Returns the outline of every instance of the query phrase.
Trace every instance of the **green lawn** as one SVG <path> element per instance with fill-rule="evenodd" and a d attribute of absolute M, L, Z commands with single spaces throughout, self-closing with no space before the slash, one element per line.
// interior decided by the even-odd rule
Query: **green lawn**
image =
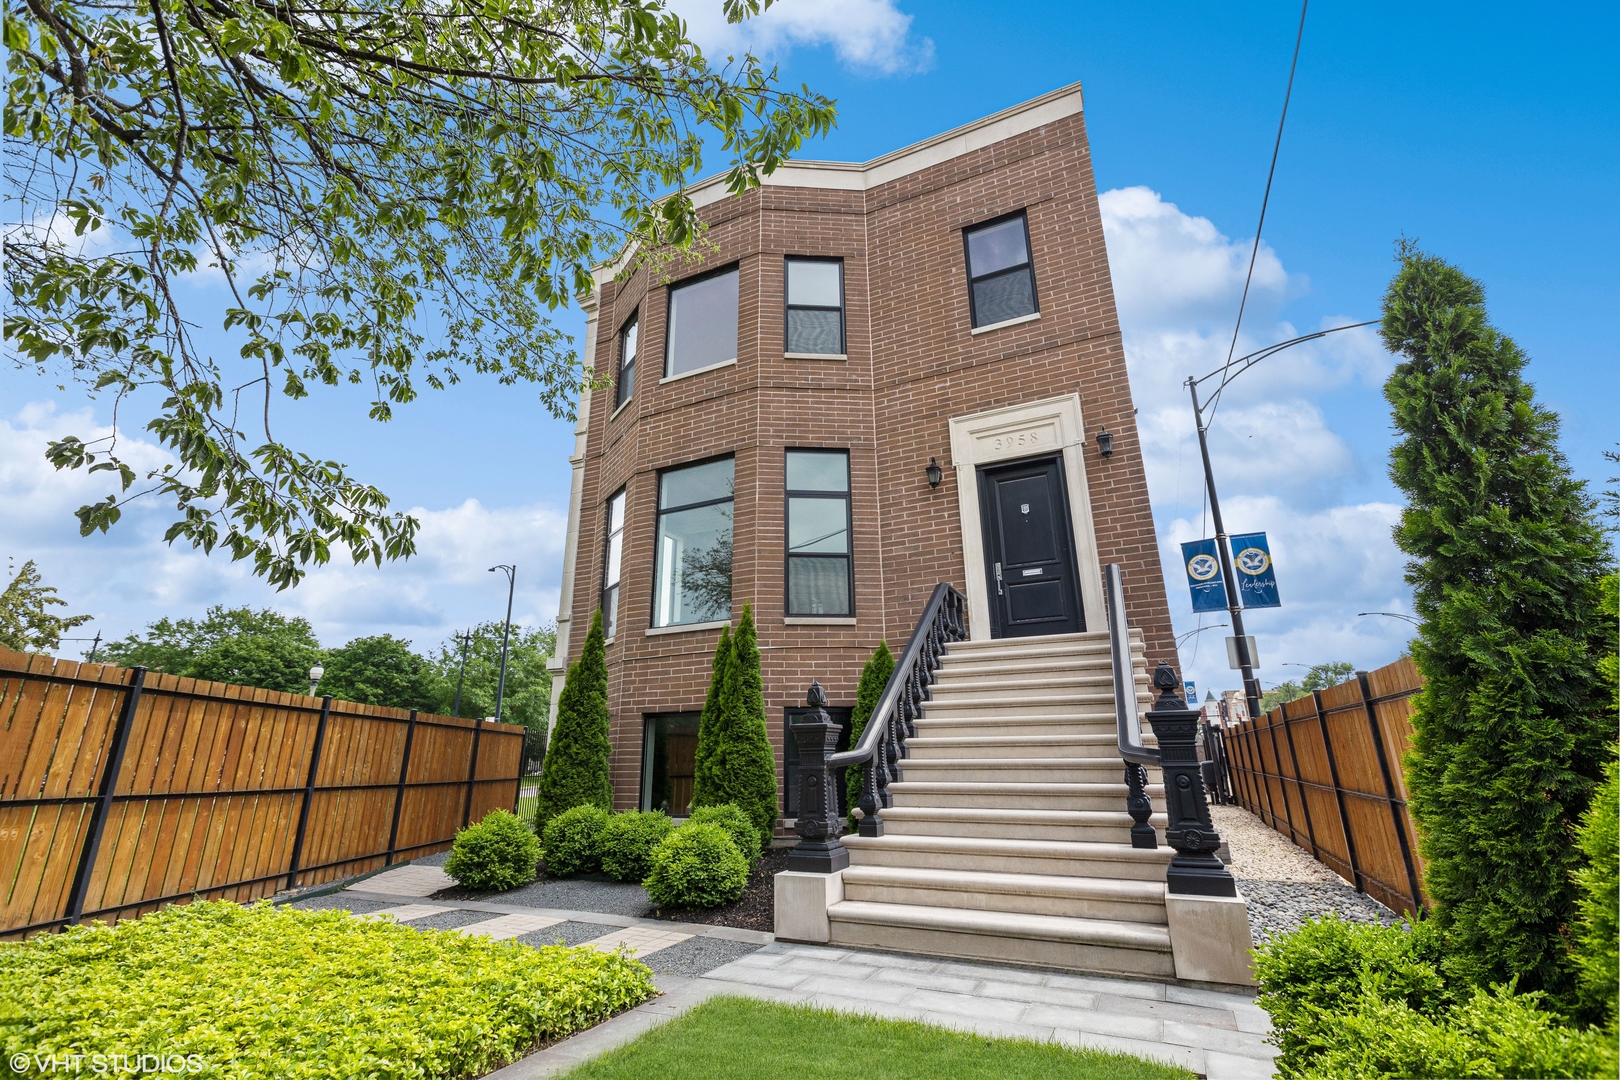
<path fill-rule="evenodd" d="M 873 1018 L 732 997 L 718 997 L 625 1046 L 566 1074 L 566 1080 L 719 1080 L 819 1080 L 823 1078 L 868 1077 L 874 1080 L 1047 1080 L 1189 1080 L 1194 1074 L 1182 1069 L 1121 1054 L 1076 1049 L 1024 1040 L 991 1039 L 916 1023 Z"/>

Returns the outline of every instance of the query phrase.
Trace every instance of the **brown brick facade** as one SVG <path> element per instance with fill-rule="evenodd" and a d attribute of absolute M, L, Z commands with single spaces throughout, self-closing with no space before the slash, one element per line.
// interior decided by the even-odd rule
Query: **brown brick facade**
<path fill-rule="evenodd" d="M 618 330 L 634 312 L 640 316 L 640 346 L 633 399 L 615 413 L 612 391 L 590 395 L 571 589 L 561 606 L 571 617 L 567 660 L 576 660 L 602 585 L 606 502 L 623 485 L 628 491 L 617 636 L 607 649 L 616 805 L 633 808 L 640 795 L 643 714 L 700 709 L 719 630 L 650 634 L 658 470 L 722 454 L 735 454 L 733 621 L 752 602 L 758 624 L 771 735 L 780 756 L 784 708 L 801 704 L 811 679 L 820 679 L 834 705 L 852 705 L 860 666 L 881 637 L 898 651 L 937 581 L 964 587 L 963 549 L 949 426 L 952 417 L 1078 393 L 1086 430 L 1085 461 L 1098 557 L 1124 568 L 1130 622 L 1146 633 L 1150 661 L 1176 658 L 1082 114 L 1072 113 L 862 188 L 849 189 L 847 165 L 824 188 L 781 181 L 704 207 L 710 250 L 697 263 L 666 266 L 660 282 L 645 269 L 600 287 L 592 364 L 603 373 L 617 370 Z M 784 455 L 787 448 L 840 447 L 850 451 L 856 616 L 854 625 L 789 625 L 784 618 Z M 737 364 L 662 384 L 668 282 L 731 263 L 740 266 Z M 1026 211 L 1040 318 L 972 335 L 962 229 L 1016 210 Z M 784 358 L 784 259 L 788 255 L 834 255 L 844 259 L 847 360 Z M 1112 459 L 1100 459 L 1090 436 L 1104 426 L 1115 436 Z M 931 456 L 946 470 L 943 484 L 931 490 L 923 472 Z"/>

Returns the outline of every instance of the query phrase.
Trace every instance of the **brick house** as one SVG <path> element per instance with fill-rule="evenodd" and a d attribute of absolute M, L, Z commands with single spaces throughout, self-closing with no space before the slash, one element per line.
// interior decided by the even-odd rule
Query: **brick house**
<path fill-rule="evenodd" d="M 702 258 L 618 276 L 625 262 L 600 267 L 587 308 L 586 357 L 613 385 L 583 397 L 579 411 L 558 628 L 554 709 L 566 663 L 578 657 L 593 611 L 606 615 L 615 806 L 685 810 L 698 718 L 720 629 L 753 604 L 785 816 L 793 816 L 793 754 L 782 760 L 787 719 L 816 678 L 847 714 L 862 665 L 880 639 L 902 648 L 936 582 L 950 581 L 967 594 L 973 640 L 1104 629 L 1100 566 L 1122 565 L 1131 624 L 1144 632 L 1149 659 L 1177 662 L 1082 114 L 1081 87 L 1070 86 L 864 164 L 795 161 L 736 198 L 715 178 L 691 189 L 709 228 Z M 1113 452 L 1103 455 L 1097 436 L 1106 429 Z"/>

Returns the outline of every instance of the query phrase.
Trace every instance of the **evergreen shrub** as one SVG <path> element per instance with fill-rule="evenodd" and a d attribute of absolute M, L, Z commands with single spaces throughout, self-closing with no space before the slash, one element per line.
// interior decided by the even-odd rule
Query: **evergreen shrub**
<path fill-rule="evenodd" d="M 1610 556 L 1587 493 L 1558 449 L 1558 417 L 1538 404 L 1522 373 L 1528 359 L 1516 344 L 1487 321 L 1483 287 L 1454 267 L 1403 242 L 1399 269 L 1385 296 L 1381 335 L 1399 360 L 1384 389 L 1400 440 L 1391 452 L 1391 476 L 1408 500 L 1394 536 L 1405 555 L 1420 625 L 1410 653 L 1426 684 L 1414 699 L 1413 748 L 1405 764 L 1412 809 L 1426 862 L 1425 886 L 1447 943 L 1446 972 L 1477 986 L 1510 982 L 1563 1000 L 1574 990 L 1573 965 L 1564 935 L 1575 917 L 1578 848 L 1570 842 L 1615 743 L 1614 689 L 1599 678 L 1598 659 L 1613 649 L 1614 623 L 1600 614 L 1601 584 Z"/>
<path fill-rule="evenodd" d="M 1620 946 L 1617 942 L 1617 904 L 1620 899 L 1620 792 L 1620 759 L 1610 758 L 1603 785 L 1596 792 L 1578 835 L 1578 845 L 1588 862 L 1576 874 L 1579 896 L 1573 946 L 1578 978 L 1580 1014 L 1614 1032 L 1618 1017 L 1617 980 L 1620 976 Z"/>
<path fill-rule="evenodd" d="M 543 835 L 551 819 L 572 808 L 586 804 L 598 806 L 605 812 L 612 809 L 612 786 L 609 768 L 611 745 L 609 736 L 608 681 L 601 610 L 594 613 L 580 658 L 569 666 L 558 704 L 557 721 L 546 751 L 538 792 L 535 829 Z"/>
<path fill-rule="evenodd" d="M 524 821 L 509 811 L 498 809 L 490 812 L 480 821 L 460 830 L 454 838 L 450 854 L 444 866 L 444 872 L 466 888 L 482 891 L 505 891 L 535 881 L 540 853 L 540 841 Z"/>
<path fill-rule="evenodd" d="M 597 845 L 603 872 L 619 881 L 640 883 L 650 871 L 652 850 L 675 829 L 673 821 L 661 811 L 632 811 L 612 815 L 603 826 L 597 838 Z"/>
<path fill-rule="evenodd" d="M 694 777 L 693 808 L 731 803 L 740 808 L 754 824 L 762 847 L 769 846 L 779 814 L 775 755 L 769 739 L 756 628 L 750 604 L 745 606 L 737 630 L 730 638 L 730 657 L 723 656 L 726 643 L 724 634 L 714 665 L 715 686 L 710 687 L 715 703 L 712 717 L 706 714 L 700 725 Z"/>
<path fill-rule="evenodd" d="M 688 908 L 711 908 L 735 902 L 743 893 L 749 874 L 748 862 L 726 831 L 715 823 L 687 823 L 676 829 L 653 850 L 651 872 L 642 884 L 652 901 L 661 907 Z"/>
<path fill-rule="evenodd" d="M 565 877 L 593 873 L 601 869 L 602 861 L 599 840 L 610 819 L 608 812 L 596 805 L 586 804 L 570 809 L 554 817 L 546 826 L 543 838 L 543 855 L 548 876 Z"/>
<path fill-rule="evenodd" d="M 852 749 L 856 746 L 895 668 L 895 661 L 885 640 L 881 640 L 864 665 L 858 683 L 856 704 L 852 711 L 849 745 Z M 864 772 L 861 766 L 845 769 L 846 815 L 858 805 L 864 782 Z M 852 816 L 849 827 L 854 830 L 856 823 Z"/>
<path fill-rule="evenodd" d="M 761 852 L 760 837 L 751 820 L 741 809 L 732 804 L 693 808 L 687 823 L 704 823 L 718 825 L 731 836 L 739 851 L 751 866 L 759 859 Z"/>

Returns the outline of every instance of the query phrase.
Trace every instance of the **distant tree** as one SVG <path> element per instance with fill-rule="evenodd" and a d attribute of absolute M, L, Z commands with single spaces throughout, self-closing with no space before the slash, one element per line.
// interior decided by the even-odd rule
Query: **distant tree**
<path fill-rule="evenodd" d="M 709 744 L 694 778 L 693 808 L 731 803 L 747 814 L 761 834 L 763 850 L 769 848 L 779 814 L 775 756 L 769 739 L 758 644 L 751 606 L 745 604 L 739 626 L 731 638 L 732 657 L 723 667 L 716 719 L 707 736 Z M 700 729 L 700 741 L 706 738 Z"/>
<path fill-rule="evenodd" d="M 295 693 L 309 692 L 308 670 L 322 659 L 322 650 L 310 624 L 302 617 L 289 617 L 268 609 L 255 611 L 247 607 L 228 609 L 217 605 L 209 608 L 202 619 L 162 619 L 150 624 L 145 632 L 103 645 L 106 662 L 127 666 L 138 665 L 176 675 Z"/>
<path fill-rule="evenodd" d="M 1620 529 L 1620 476 L 1610 476 L 1608 483 L 1615 486 L 1606 489 L 1602 494 L 1602 515 L 1614 520 L 1615 524 L 1609 526 L 1610 530 Z M 1612 464 L 1620 465 L 1620 450 L 1604 450 L 1603 457 Z"/>
<path fill-rule="evenodd" d="M 596 610 L 579 659 L 569 666 L 559 699 L 557 723 L 546 753 L 539 787 L 535 826 L 538 833 L 556 816 L 579 805 L 592 805 L 611 812 L 613 791 L 609 769 L 611 749 L 607 674 L 601 610 Z"/>
<path fill-rule="evenodd" d="M 1568 995 L 1574 982 L 1565 939 L 1577 907 L 1572 872 L 1582 859 L 1572 837 L 1614 748 L 1616 729 L 1614 689 L 1599 677 L 1599 660 L 1612 646 L 1616 624 L 1603 616 L 1601 584 L 1610 556 L 1590 499 L 1557 447 L 1558 421 L 1522 377 L 1527 358 L 1516 344 L 1487 321 L 1483 287 L 1457 268 L 1403 241 L 1399 268 L 1384 299 L 1381 335 L 1400 360 L 1385 386 L 1399 440 L 1391 452 L 1391 477 L 1408 499 L 1394 537 L 1406 556 L 1416 612 L 1422 620 L 1410 652 L 1426 683 L 1414 700 L 1414 743 L 1406 763 L 1411 805 L 1427 865 L 1426 884 L 1454 975 L 1482 984 L 1518 981 L 1518 988 Z"/>
<path fill-rule="evenodd" d="M 14 575 L 4 591 L 0 593 L 0 645 L 19 652 L 49 652 L 56 649 L 64 632 L 91 620 L 89 615 L 67 616 L 53 614 L 49 609 L 53 607 L 66 607 L 68 603 L 57 596 L 55 587 L 44 585 L 35 563 L 29 559 Z"/>
<path fill-rule="evenodd" d="M 895 668 L 895 661 L 885 640 L 881 640 L 864 665 L 858 682 L 856 703 L 852 711 L 849 744 L 852 749 L 859 740 Z M 864 774 L 860 766 L 845 770 L 846 801 L 845 814 L 849 813 L 858 803 L 863 788 Z M 856 827 L 852 818 L 851 828 Z"/>
<path fill-rule="evenodd" d="M 552 694 L 552 677 L 547 665 L 555 651 L 556 629 L 549 624 L 534 629 L 513 625 L 510 641 L 506 680 L 501 712 L 503 720 L 522 724 L 526 729 L 525 760 L 538 763 L 545 755 Z M 494 717 L 499 679 L 503 621 L 490 621 L 471 628 L 459 715 L 466 717 Z M 429 657 L 435 684 L 431 710 L 449 716 L 455 711 L 456 691 L 461 675 L 462 640 L 459 634 L 445 641 Z"/>
<path fill-rule="evenodd" d="M 352 702 L 397 708 L 430 710 L 434 707 L 440 688 L 436 672 L 426 660 L 410 650 L 410 642 L 384 635 L 356 638 L 340 648 L 329 651 L 321 661 L 325 669 L 316 692 Z"/>
<path fill-rule="evenodd" d="M 1260 701 L 1261 711 L 1269 711 L 1281 705 L 1304 696 L 1307 692 L 1299 681 L 1290 680 L 1282 683 L 1263 693 Z"/>
<path fill-rule="evenodd" d="M 1313 665 L 1301 681 L 1286 681 L 1263 694 L 1261 701 L 1262 709 L 1267 711 L 1320 690 L 1339 684 L 1354 674 L 1355 668 L 1352 663 L 1341 661 Z"/>

